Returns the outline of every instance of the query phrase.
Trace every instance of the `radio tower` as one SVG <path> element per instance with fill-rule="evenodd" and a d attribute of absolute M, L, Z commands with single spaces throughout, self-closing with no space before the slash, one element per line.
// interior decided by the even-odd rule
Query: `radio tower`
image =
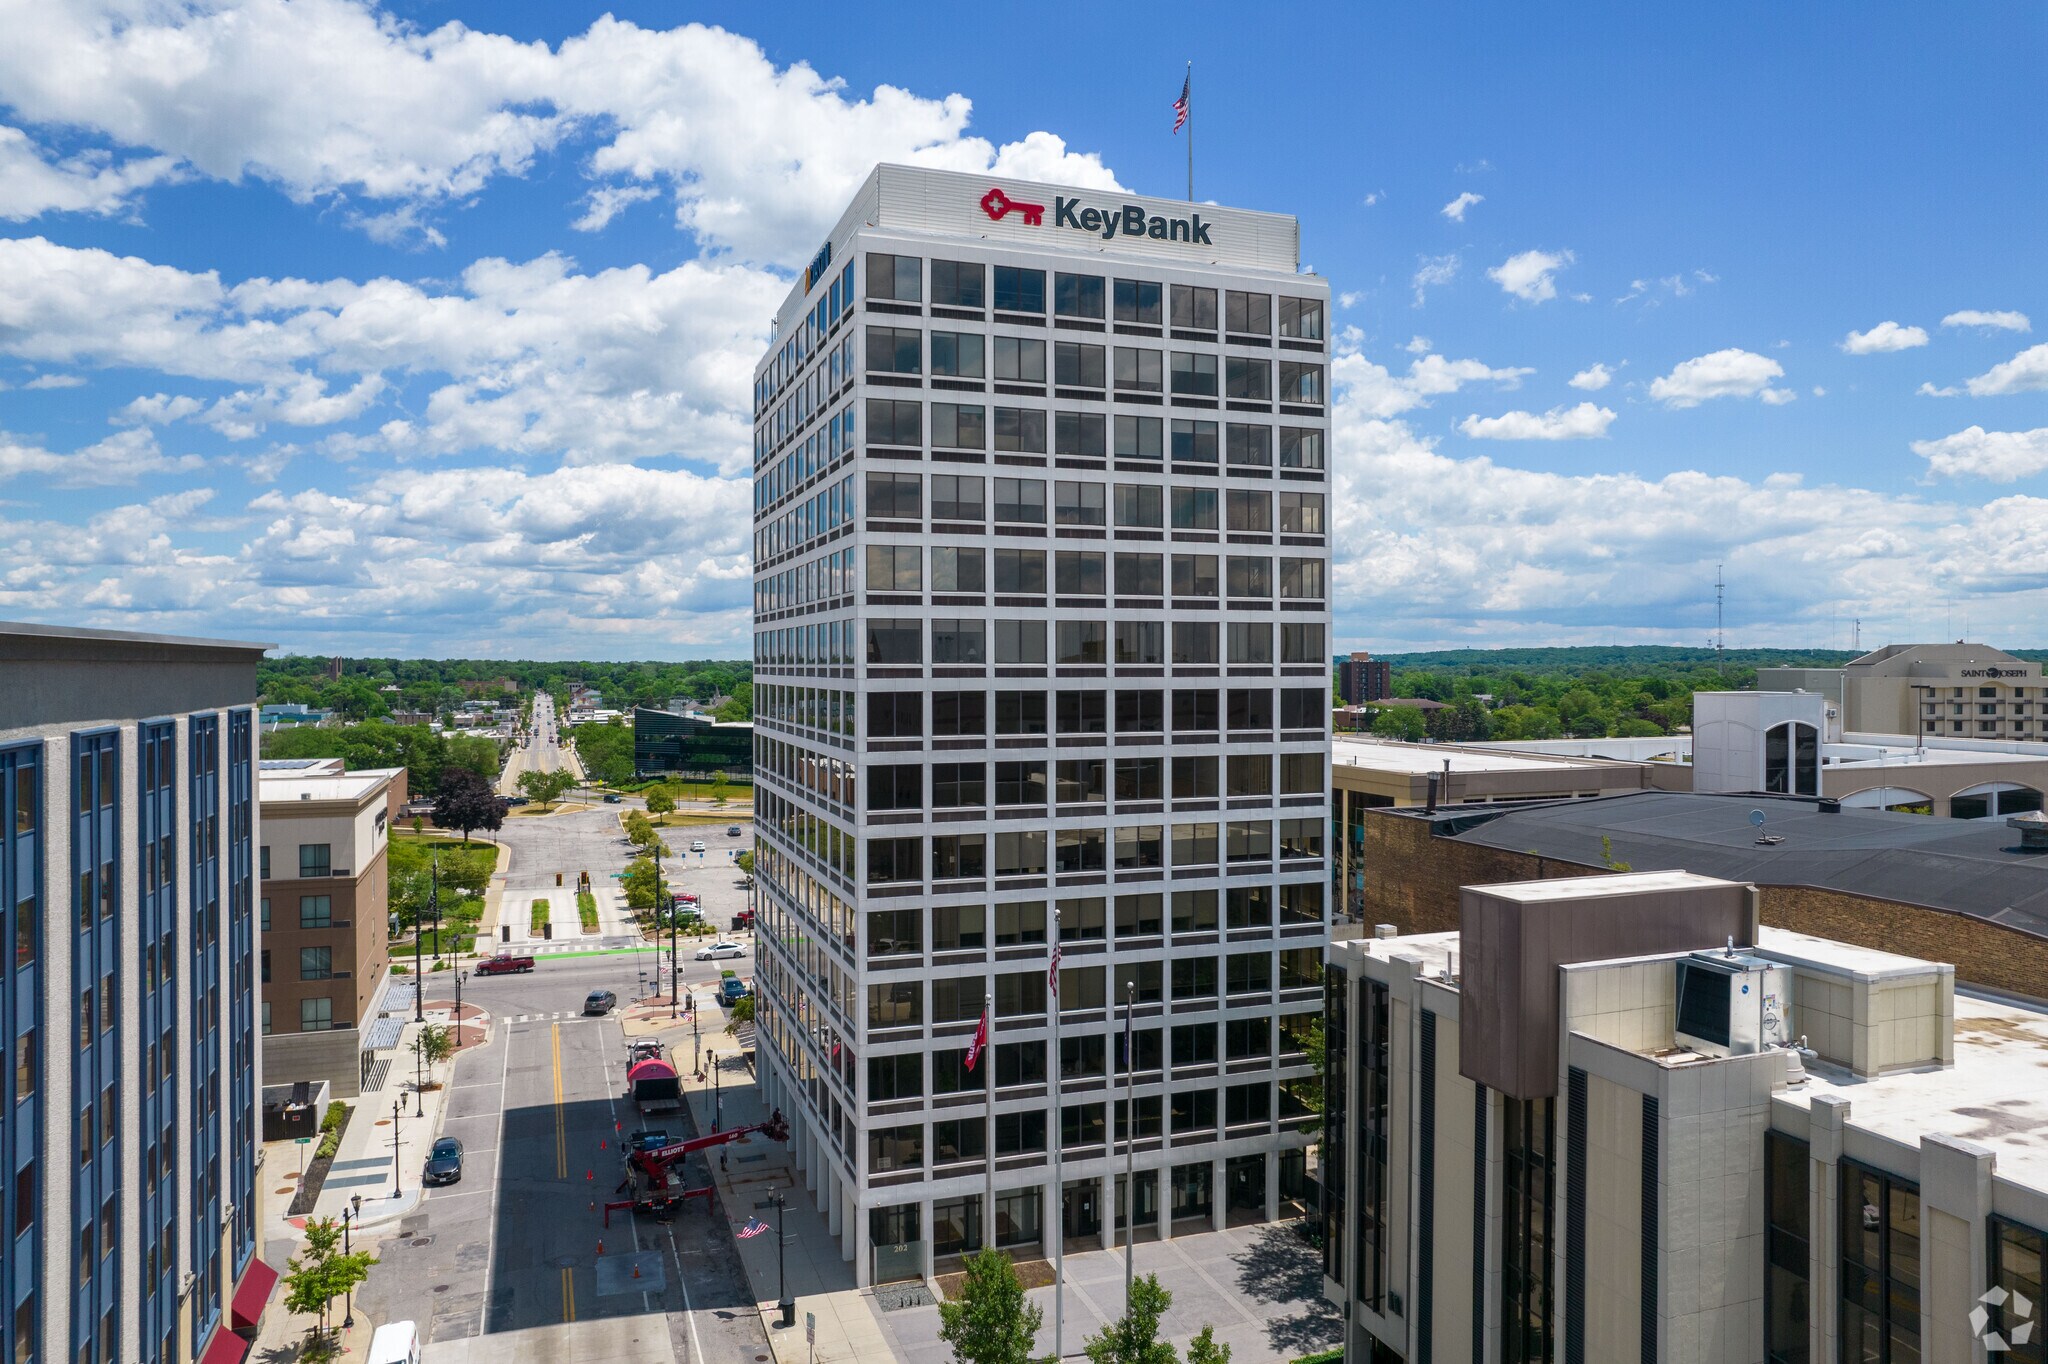
<path fill-rule="evenodd" d="M 1716 634 L 1714 647 L 1716 659 L 1717 671 L 1725 672 L 1722 662 L 1722 655 L 1725 644 L 1724 613 L 1724 583 L 1721 564 L 1717 563 L 1716 594 Z"/>

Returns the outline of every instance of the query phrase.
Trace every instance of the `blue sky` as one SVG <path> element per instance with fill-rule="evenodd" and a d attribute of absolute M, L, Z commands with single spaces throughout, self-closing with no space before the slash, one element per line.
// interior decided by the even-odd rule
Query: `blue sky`
<path fill-rule="evenodd" d="M 746 382 L 775 301 L 874 160 L 903 160 L 1179 195 L 1186 168 L 1167 107 L 1194 59 L 1197 197 L 1299 215 L 1305 259 L 1338 293 L 1336 628 L 1340 648 L 1705 640 L 1716 567 L 1726 565 L 1730 643 L 1835 646 L 1962 634 L 2013 647 L 2048 644 L 2047 232 L 2034 100 L 2048 20 L 2037 6 L 1734 6 L 1702 21 L 1673 7 L 900 7 L 854 23 L 844 8 L 246 0 L 0 0 L 0 386 L 0 617 L 264 638 L 307 652 L 603 657 L 738 655 L 747 649 Z"/>

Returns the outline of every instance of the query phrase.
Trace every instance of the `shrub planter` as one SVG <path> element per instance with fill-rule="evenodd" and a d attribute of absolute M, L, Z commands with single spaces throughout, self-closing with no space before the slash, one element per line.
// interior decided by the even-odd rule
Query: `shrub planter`
<path fill-rule="evenodd" d="M 352 1119 L 354 1110 L 347 1105 L 335 1101 L 321 1123 L 321 1135 L 314 1157 L 309 1163 L 287 1212 L 288 1217 L 308 1214 L 316 1203 L 327 1175 L 337 1154 L 341 1136 Z"/>

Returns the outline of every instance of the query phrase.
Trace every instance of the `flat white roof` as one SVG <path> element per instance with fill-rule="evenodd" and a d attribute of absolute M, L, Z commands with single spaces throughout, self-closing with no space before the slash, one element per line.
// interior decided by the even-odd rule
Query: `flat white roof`
<path fill-rule="evenodd" d="M 1470 886 L 1466 888 L 1507 899 L 1524 902 L 1591 899 L 1648 892 L 1731 886 L 1741 884 L 1685 871 L 1665 870 Z"/>
<path fill-rule="evenodd" d="M 385 788 L 404 768 L 366 769 L 340 774 L 307 774 L 300 772 L 262 772 L 259 788 L 261 802 L 264 806 L 287 805 L 304 799 L 314 801 L 354 801 L 359 803 Z"/>
<path fill-rule="evenodd" d="M 1442 772 L 1447 761 L 1453 774 L 1476 773 L 1559 772 L 1611 766 L 1613 760 L 1537 753 L 1516 753 L 1442 745 L 1417 744 L 1340 734 L 1333 736 L 1333 763 L 1413 775 L 1427 775 Z"/>

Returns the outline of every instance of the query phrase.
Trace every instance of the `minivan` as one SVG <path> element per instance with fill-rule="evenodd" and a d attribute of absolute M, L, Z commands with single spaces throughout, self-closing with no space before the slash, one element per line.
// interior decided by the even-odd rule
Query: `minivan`
<path fill-rule="evenodd" d="M 583 1010 L 585 1015 L 601 1015 L 609 1013 L 616 1005 L 616 997 L 613 992 L 606 990 L 594 990 L 587 996 Z"/>

